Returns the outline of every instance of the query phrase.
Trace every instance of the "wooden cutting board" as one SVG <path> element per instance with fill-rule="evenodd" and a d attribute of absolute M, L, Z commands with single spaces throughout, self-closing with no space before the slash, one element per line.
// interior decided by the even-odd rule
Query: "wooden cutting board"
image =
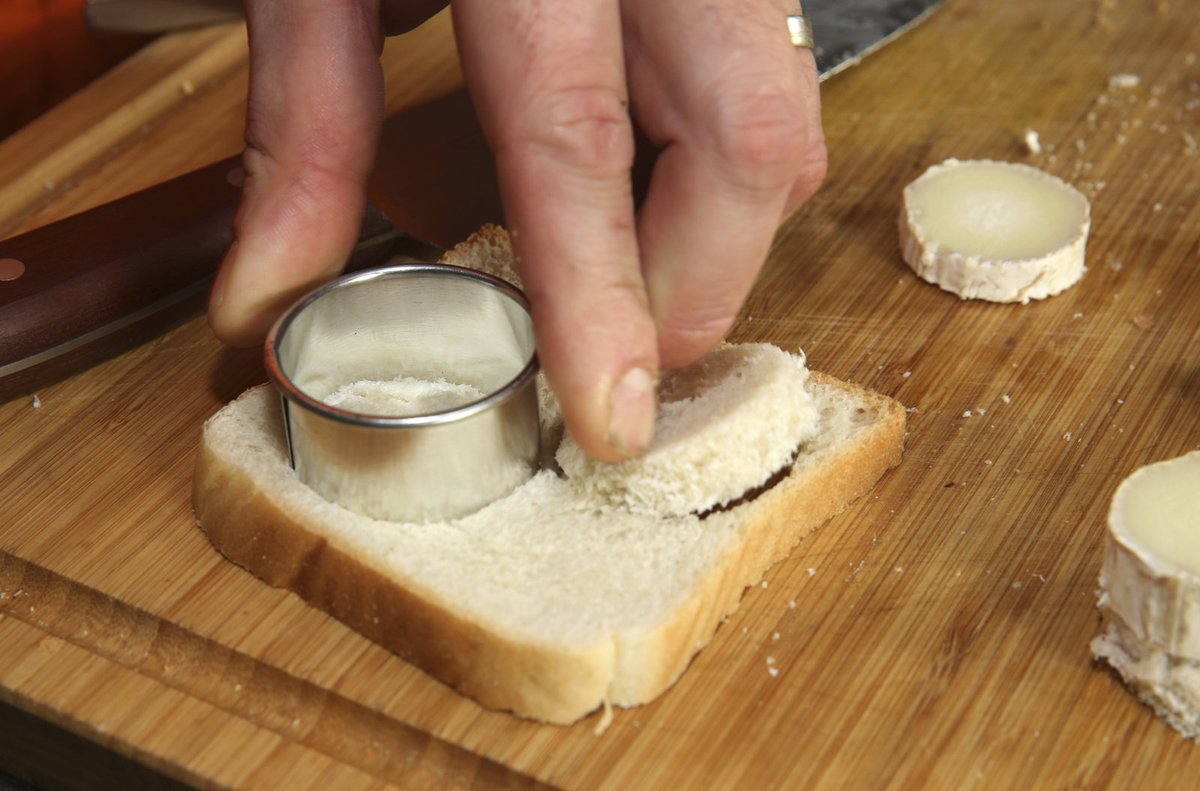
<path fill-rule="evenodd" d="M 752 590 L 675 687 L 646 707 L 617 711 L 609 730 L 596 736 L 597 716 L 562 729 L 482 709 L 287 593 L 270 588 L 222 559 L 194 526 L 188 498 L 193 459 L 203 419 L 263 376 L 256 353 L 225 350 L 200 319 L 86 373 L 0 407 L 0 699 L 175 778 L 203 786 L 304 788 L 552 786 L 565 787 L 1163 787 L 1200 777 L 1200 750 L 1158 720 L 1090 657 L 1088 644 L 1099 628 L 1094 595 L 1108 500 L 1119 481 L 1139 465 L 1200 448 L 1200 5 L 1182 0 L 948 2 L 931 20 L 823 88 L 831 170 L 822 192 L 784 227 L 732 339 L 804 348 L 813 367 L 890 394 L 911 408 L 906 457 L 867 497 L 803 542 Z M 168 36 L 0 146 L 0 234 L 28 229 L 238 150 L 245 84 L 244 36 L 233 27 Z M 1061 296 L 1029 306 L 968 303 L 915 279 L 898 256 L 895 226 L 901 188 L 929 165 L 952 156 L 1027 161 L 1072 181 L 1094 201 L 1085 280 Z M 446 92 L 460 83 L 445 19 L 388 48 L 389 108 L 397 109 Z M 1041 154 L 1027 150 L 1027 129 L 1040 135 Z"/>

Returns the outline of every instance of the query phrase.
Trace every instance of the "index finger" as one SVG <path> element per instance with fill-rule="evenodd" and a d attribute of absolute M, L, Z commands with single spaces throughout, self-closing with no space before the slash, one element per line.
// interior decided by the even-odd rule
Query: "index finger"
<path fill-rule="evenodd" d="M 548 378 L 561 403 L 567 427 L 586 453 L 610 460 L 642 452 L 650 441 L 655 411 L 654 388 L 658 367 L 654 329 L 640 272 L 630 175 L 634 149 L 632 127 L 628 114 L 619 8 L 616 0 L 580 0 L 570 3 L 463 1 L 452 4 L 465 74 L 496 160 L 506 214 L 533 311 L 539 354 Z"/>

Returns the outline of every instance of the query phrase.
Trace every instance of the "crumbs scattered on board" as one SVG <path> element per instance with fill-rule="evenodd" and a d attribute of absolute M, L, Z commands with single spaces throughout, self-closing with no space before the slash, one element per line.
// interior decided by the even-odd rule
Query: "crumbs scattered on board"
<path fill-rule="evenodd" d="M 1109 88 L 1128 90 L 1139 87 L 1141 83 L 1141 79 L 1137 74 L 1125 73 L 1121 73 L 1110 76 L 1109 80 Z"/>
<path fill-rule="evenodd" d="M 1039 133 L 1033 129 L 1027 129 L 1024 134 L 1024 142 L 1028 153 L 1035 156 L 1042 153 L 1042 148 Z"/>
<path fill-rule="evenodd" d="M 1200 137 L 1194 131 L 1197 121 L 1195 114 L 1200 108 L 1200 82 L 1186 72 L 1176 79 L 1184 81 L 1174 91 L 1188 96 L 1184 101 L 1164 102 L 1163 98 L 1171 86 L 1147 82 L 1140 74 L 1125 70 L 1115 70 L 1107 78 L 1078 124 L 1070 129 L 1036 129 L 1031 125 L 1020 134 L 1018 141 L 1026 154 L 1074 185 L 1091 198 L 1098 196 L 1108 185 L 1108 170 L 1112 159 L 1104 150 L 1113 144 L 1123 146 L 1142 136 L 1153 134 L 1162 140 L 1154 140 L 1154 146 L 1188 157 L 1200 155 Z M 1097 13 L 1097 26 L 1109 30 L 1107 16 L 1112 7 L 1112 0 L 1101 0 Z M 1200 58 L 1194 51 L 1182 55 L 1184 65 L 1193 66 Z M 1170 208 L 1159 202 L 1154 210 L 1161 212 Z"/>

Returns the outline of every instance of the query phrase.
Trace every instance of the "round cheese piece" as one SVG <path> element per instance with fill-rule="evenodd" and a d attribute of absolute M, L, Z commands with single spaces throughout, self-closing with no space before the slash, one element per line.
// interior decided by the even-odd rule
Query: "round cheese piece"
<path fill-rule="evenodd" d="M 1091 643 L 1094 654 L 1114 667 L 1133 691 L 1171 725 L 1190 738 L 1200 737 L 1200 451 L 1138 469 L 1117 488 L 1110 509 L 1103 564 L 1099 581 L 1099 602 L 1106 630 Z"/>
<path fill-rule="evenodd" d="M 963 298 L 1023 303 L 1057 294 L 1079 281 L 1085 270 L 1085 247 L 1090 225 L 1090 204 L 1081 193 L 1060 179 L 1028 165 L 987 160 L 948 160 L 932 167 L 905 188 L 899 221 L 900 245 L 904 260 L 921 278 Z"/>

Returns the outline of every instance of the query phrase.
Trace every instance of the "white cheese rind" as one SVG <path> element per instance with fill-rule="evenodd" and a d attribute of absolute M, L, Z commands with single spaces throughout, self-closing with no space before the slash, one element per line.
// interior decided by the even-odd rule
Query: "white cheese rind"
<path fill-rule="evenodd" d="M 1106 632 L 1092 640 L 1091 648 L 1094 655 L 1114 668 L 1133 692 L 1161 718 L 1185 737 L 1191 739 L 1200 739 L 1200 664 L 1178 658 L 1143 643 L 1117 620 L 1110 620 L 1106 625 Z"/>
<path fill-rule="evenodd" d="M 1084 196 L 1064 181 L 1028 165 L 987 160 L 948 160 L 932 167 L 905 188 L 899 219 L 900 248 L 905 262 L 923 279 L 965 299 L 1025 303 L 1057 294 L 1079 281 L 1085 272 L 1086 241 L 1090 228 L 1090 206 Z M 1061 224 L 1049 234 L 1045 227 L 1037 226 L 1037 236 L 1048 237 L 1042 246 L 1008 258 L 986 249 L 987 245 L 974 246 L 941 238 L 928 212 L 944 210 L 928 204 L 928 193 L 937 193 L 943 182 L 954 182 L 945 188 L 964 193 L 963 181 L 970 178 L 993 179 L 998 175 L 1010 182 L 1008 187 L 989 186 L 987 199 L 1018 207 L 1024 197 L 1015 193 L 1026 189 L 1039 201 L 1049 201 L 1060 207 L 1062 216 L 1048 219 L 1036 211 L 1014 213 L 998 221 L 1015 223 L 1014 236 L 1034 228 L 1035 222 Z M 956 209 L 969 205 L 970 195 L 954 195 Z"/>
<path fill-rule="evenodd" d="M 1132 492 L 1165 467 L 1189 466 L 1200 472 L 1200 451 L 1139 469 L 1118 487 L 1110 508 L 1103 563 L 1099 579 L 1098 603 L 1105 623 L 1105 632 L 1092 642 L 1093 655 L 1114 667 L 1133 691 L 1171 725 L 1188 738 L 1200 737 L 1200 572 L 1153 553 L 1138 536 L 1128 512 Z M 1192 521 L 1183 528 L 1200 530 L 1200 514 L 1191 514 Z"/>

